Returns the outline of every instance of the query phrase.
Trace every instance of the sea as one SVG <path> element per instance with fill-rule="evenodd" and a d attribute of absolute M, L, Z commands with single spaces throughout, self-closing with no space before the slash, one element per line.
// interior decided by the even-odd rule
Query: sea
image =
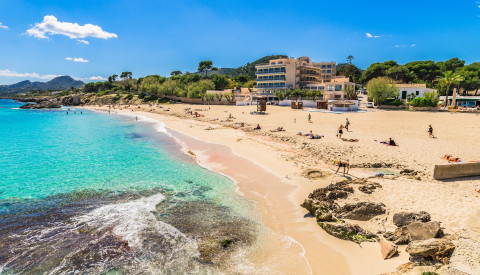
<path fill-rule="evenodd" d="M 0 274 L 186 274 L 251 273 L 255 267 L 250 264 L 247 256 L 258 240 L 259 218 L 255 216 L 252 204 L 240 195 L 233 180 L 199 165 L 186 151 L 183 145 L 171 135 L 162 122 L 120 114 L 93 111 L 72 107 L 48 110 L 28 110 L 18 108 L 24 103 L 0 99 Z"/>

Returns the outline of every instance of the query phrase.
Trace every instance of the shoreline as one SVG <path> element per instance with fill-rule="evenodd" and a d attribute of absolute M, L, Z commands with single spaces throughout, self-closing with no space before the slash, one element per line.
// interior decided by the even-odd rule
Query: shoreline
<path fill-rule="evenodd" d="M 255 137 L 248 136 L 245 132 L 232 129 L 221 129 L 223 133 L 214 136 L 205 134 L 203 129 L 206 125 L 215 126 L 214 124 L 190 120 L 185 120 L 169 115 L 138 111 L 114 110 L 121 114 L 142 116 L 162 122 L 168 128 L 192 138 L 218 146 L 227 146 L 233 154 L 247 160 L 267 173 L 273 173 L 287 191 L 277 192 L 276 197 L 271 195 L 276 190 L 261 190 L 266 193 L 257 192 L 266 186 L 261 184 L 248 185 L 233 175 L 232 167 L 225 169 L 225 163 L 212 162 L 208 160 L 209 156 L 197 149 L 191 150 L 199 159 L 200 165 L 205 165 L 214 171 L 219 172 L 235 179 L 238 189 L 246 198 L 255 202 L 265 209 L 262 214 L 264 224 L 276 233 L 290 237 L 304 249 L 305 258 L 310 265 L 313 274 L 324 273 L 347 274 L 376 274 L 392 271 L 398 266 L 408 261 L 406 253 L 388 261 L 382 260 L 378 243 L 363 243 L 359 245 L 335 238 L 325 232 L 318 226 L 313 218 L 307 218 L 306 210 L 299 206 L 310 192 L 319 187 L 323 187 L 331 183 L 332 177 L 314 183 L 301 177 L 298 172 L 298 168 L 293 166 L 277 152 L 273 152 L 270 147 L 273 142 L 274 146 L 285 147 L 270 140 L 268 145 L 259 143 Z M 288 201 L 288 204 L 274 206 L 272 202 L 276 200 Z M 85 108 L 98 111 L 107 111 L 109 109 L 92 107 Z M 275 219 L 271 218 L 272 214 L 279 218 Z M 322 169 L 330 169 L 325 165 Z M 288 152 L 288 147 L 283 149 Z M 261 151 L 260 156 L 256 151 Z M 270 252 L 275 254 L 275 249 Z M 343 177 L 333 177 L 339 179 Z"/>

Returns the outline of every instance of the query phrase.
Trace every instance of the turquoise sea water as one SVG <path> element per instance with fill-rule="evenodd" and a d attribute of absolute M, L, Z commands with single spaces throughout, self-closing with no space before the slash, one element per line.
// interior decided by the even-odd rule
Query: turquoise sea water
<path fill-rule="evenodd" d="M 198 166 L 165 131 L 161 123 L 142 121 L 136 122 L 134 117 L 98 113 L 85 110 L 63 108 L 59 110 L 22 110 L 17 108 L 22 104 L 9 100 L 0 100 L 0 239 L 3 243 L 0 249 L 0 273 L 69 273 L 75 270 L 88 273 L 118 272 L 122 273 L 189 272 L 209 269 L 200 262 L 196 240 L 173 226 L 181 218 L 171 213 L 181 213 L 180 209 L 195 207 L 199 218 L 191 223 L 201 223 L 202 215 L 215 221 L 215 214 L 225 222 L 242 220 L 244 216 L 240 210 L 245 202 L 236 196 L 234 183 L 229 179 Z"/>

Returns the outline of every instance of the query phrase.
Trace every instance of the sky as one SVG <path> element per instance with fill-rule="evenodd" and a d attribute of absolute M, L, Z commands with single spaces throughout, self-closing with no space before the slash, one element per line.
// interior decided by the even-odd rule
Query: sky
<path fill-rule="evenodd" d="M 183 1 L 123 0 L 109 1 L 0 0 L 0 84 L 12 84 L 23 80 L 46 81 L 60 75 L 69 75 L 84 82 L 101 81 L 113 74 L 119 74 L 123 71 L 131 71 L 136 78 L 151 74 L 168 75 L 175 70 L 195 72 L 201 60 L 212 60 L 215 67 L 235 68 L 270 54 L 284 54 L 291 57 L 310 56 L 314 62 L 329 61 L 344 63 L 348 55 L 354 55 L 353 63 L 365 70 L 371 63 L 394 60 L 402 64 L 417 60 L 442 61 L 456 56 L 468 63 L 480 61 L 480 2 L 473 0 L 419 0 L 387 1 L 381 0 L 363 1 L 353 0 L 333 1 L 329 0 L 303 1 L 266 0 L 260 1 L 239 0 L 219 1 Z"/>

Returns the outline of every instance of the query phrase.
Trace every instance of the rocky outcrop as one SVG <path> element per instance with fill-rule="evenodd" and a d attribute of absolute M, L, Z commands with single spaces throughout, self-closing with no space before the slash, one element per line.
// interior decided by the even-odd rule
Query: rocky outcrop
<path fill-rule="evenodd" d="M 355 204 L 347 204 L 339 208 L 334 211 L 336 217 L 341 218 L 365 221 L 369 220 L 374 217 L 383 214 L 386 212 L 384 203 L 364 202 L 360 202 Z"/>
<path fill-rule="evenodd" d="M 402 212 L 394 214 L 393 219 L 393 223 L 398 227 L 405 226 L 413 222 L 429 222 L 431 218 L 430 214 L 424 211 L 419 211 L 421 212 Z"/>
<path fill-rule="evenodd" d="M 339 221 L 340 222 L 319 222 L 319 225 L 329 234 L 341 239 L 348 240 L 359 243 L 366 241 L 376 241 L 378 240 L 376 235 L 364 229 L 357 225 L 353 225 L 348 223 Z"/>
<path fill-rule="evenodd" d="M 371 194 L 373 193 L 375 189 L 379 188 L 383 188 L 382 187 L 380 184 L 376 183 L 365 183 L 365 184 L 359 187 L 359 191 L 360 191 L 367 194 Z"/>
<path fill-rule="evenodd" d="M 451 256 L 456 246 L 449 240 L 445 239 L 426 239 L 428 240 L 414 241 L 411 242 L 406 249 L 406 252 L 410 254 L 410 261 L 415 262 L 439 262 L 444 264 L 448 264 L 448 260 Z"/>
<path fill-rule="evenodd" d="M 385 233 L 384 237 L 398 245 L 403 244 L 407 244 L 413 241 L 424 240 L 434 238 L 438 238 L 443 236 L 443 231 L 440 226 L 440 223 L 435 221 L 434 221 L 424 223 L 420 222 L 415 222 L 405 226 L 396 229 L 393 233 L 389 232 Z"/>
<path fill-rule="evenodd" d="M 61 108 L 61 103 L 53 100 L 49 101 L 43 101 L 35 104 L 33 103 L 28 103 L 20 107 L 22 109 L 44 109 Z"/>
<path fill-rule="evenodd" d="M 79 95 L 69 95 L 61 98 L 61 104 L 65 106 L 77 106 L 85 104 L 83 97 Z"/>
<path fill-rule="evenodd" d="M 389 259 L 395 256 L 396 255 L 398 255 L 398 250 L 397 246 L 385 240 L 380 240 L 379 243 L 381 249 L 381 253 L 384 260 Z"/>

